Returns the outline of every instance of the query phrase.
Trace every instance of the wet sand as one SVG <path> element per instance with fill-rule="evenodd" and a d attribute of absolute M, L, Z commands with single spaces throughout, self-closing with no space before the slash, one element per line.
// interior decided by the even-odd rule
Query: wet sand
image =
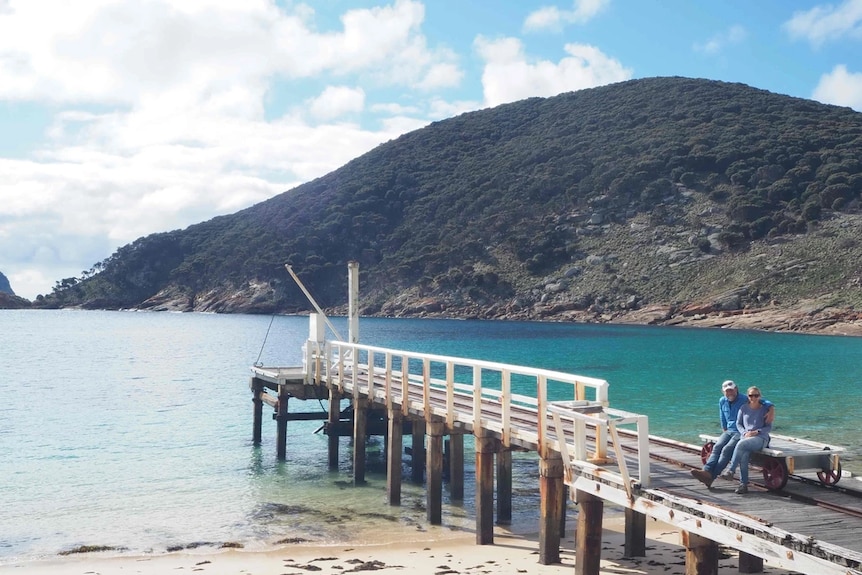
<path fill-rule="evenodd" d="M 376 571 L 382 573 L 408 573 L 412 575 L 472 575 L 506 574 L 571 575 L 575 566 L 574 539 L 570 536 L 563 541 L 560 564 L 542 565 L 538 564 L 538 545 L 536 536 L 496 533 L 494 545 L 476 546 L 474 533 L 442 541 L 352 547 L 348 545 L 318 546 L 306 544 L 291 545 L 268 551 L 216 550 L 201 549 L 160 555 L 109 557 L 94 553 L 42 561 L 0 566 L 0 574 L 36 575 L 154 575 L 192 573 L 207 575 L 307 575 L 311 573 L 326 575 Z M 685 575 L 685 550 L 680 545 L 680 532 L 672 526 L 647 520 L 647 557 L 624 558 L 624 522 L 622 518 L 606 520 L 602 546 L 602 575 L 640 574 L 645 575 Z M 739 573 L 736 551 L 722 548 L 719 573 L 725 575 Z M 764 573 L 788 573 L 765 565 Z"/>

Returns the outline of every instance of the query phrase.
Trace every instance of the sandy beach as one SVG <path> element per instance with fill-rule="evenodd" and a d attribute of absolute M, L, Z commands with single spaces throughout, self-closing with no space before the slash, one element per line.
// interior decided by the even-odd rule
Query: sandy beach
<path fill-rule="evenodd" d="M 42 561 L 0 566 L 0 574 L 37 575 L 157 575 L 168 573 L 197 573 L 212 575 L 307 575 L 312 572 L 327 575 L 376 571 L 384 573 L 408 573 L 412 575 L 503 574 L 525 573 L 543 575 L 572 574 L 575 566 L 574 541 L 571 535 L 564 540 L 560 564 L 542 565 L 538 563 L 538 545 L 536 536 L 495 533 L 495 545 L 476 546 L 474 534 L 444 541 L 357 547 L 300 545 L 283 547 L 269 551 L 199 550 L 150 556 L 122 557 L 104 557 L 96 553 Z M 646 575 L 684 575 L 685 550 L 680 545 L 680 533 L 675 527 L 649 520 L 647 526 L 647 557 L 624 558 L 623 518 L 605 520 L 601 575 L 641 574 Z M 738 572 L 736 551 L 723 548 L 718 573 L 725 575 Z M 764 573 L 788 573 L 765 565 Z"/>

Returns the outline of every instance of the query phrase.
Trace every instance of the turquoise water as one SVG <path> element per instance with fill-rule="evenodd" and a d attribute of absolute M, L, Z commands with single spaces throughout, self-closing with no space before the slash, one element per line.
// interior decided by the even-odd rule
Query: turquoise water
<path fill-rule="evenodd" d="M 249 366 L 258 361 L 266 365 L 299 365 L 308 320 L 302 317 L 71 311 L 1 311 L 0 326 L 0 565 L 44 557 L 82 545 L 107 545 L 132 553 L 165 551 L 167 547 L 238 542 L 250 548 L 267 546 L 287 537 L 330 543 L 441 537 L 474 527 L 472 470 L 468 464 L 464 503 L 445 502 L 443 527 L 426 525 L 422 486 L 405 482 L 402 507 L 385 506 L 385 469 L 380 442 L 370 443 L 367 486 L 350 485 L 350 448 L 343 439 L 339 472 L 326 470 L 326 437 L 316 432 L 320 422 L 290 422 L 288 429 L 288 459 L 279 463 L 275 458 L 275 423 L 265 416 L 263 445 L 251 444 L 252 403 L 248 386 Z M 744 386 L 756 383 L 777 406 L 776 432 L 849 446 L 845 469 L 856 471 L 861 437 L 854 407 L 862 398 L 862 339 L 717 330 L 442 320 L 361 319 L 360 340 L 370 345 L 528 365 L 608 379 L 612 406 L 649 415 L 652 433 L 698 444 L 698 433 L 716 429 L 720 381 L 730 378 Z M 537 465 L 533 455 L 516 455 L 515 525 L 535 529 Z M 290 409 L 324 409 L 315 402 L 293 402 Z M 346 321 L 335 317 L 336 328 L 346 336 Z"/>

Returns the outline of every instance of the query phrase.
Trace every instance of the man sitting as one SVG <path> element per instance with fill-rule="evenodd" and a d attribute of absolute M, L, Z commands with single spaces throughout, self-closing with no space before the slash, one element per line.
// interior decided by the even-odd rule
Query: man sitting
<path fill-rule="evenodd" d="M 735 382 L 731 380 L 725 380 L 721 387 L 723 394 L 719 401 L 720 422 L 723 432 L 714 444 L 713 449 L 707 461 L 701 470 L 692 470 L 690 474 L 709 487 L 731 460 L 735 447 L 741 437 L 736 425 L 738 412 L 741 406 L 747 402 L 747 398 L 738 394 L 738 388 Z M 774 419 L 774 405 L 766 400 L 762 400 L 763 404 L 768 407 L 767 423 L 771 423 Z M 730 470 L 731 477 L 735 470 Z"/>

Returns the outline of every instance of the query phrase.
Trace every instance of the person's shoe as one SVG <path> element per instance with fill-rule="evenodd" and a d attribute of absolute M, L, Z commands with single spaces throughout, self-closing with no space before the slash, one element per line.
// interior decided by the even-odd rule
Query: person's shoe
<path fill-rule="evenodd" d="M 746 484 L 740 484 L 735 491 L 736 494 L 744 494 L 748 493 L 748 488 Z"/>
<path fill-rule="evenodd" d="M 726 470 L 721 476 L 722 478 L 732 480 L 734 477 L 734 471 L 730 470 Z"/>
<path fill-rule="evenodd" d="M 695 478 L 699 480 L 709 488 L 713 484 L 714 479 L 712 475 L 709 471 L 702 469 L 695 469 L 691 471 L 691 475 Z"/>

